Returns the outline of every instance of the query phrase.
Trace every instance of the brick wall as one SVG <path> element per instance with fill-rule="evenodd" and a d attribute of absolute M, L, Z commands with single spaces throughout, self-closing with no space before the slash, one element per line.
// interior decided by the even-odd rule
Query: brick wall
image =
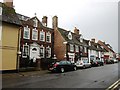
<path fill-rule="evenodd" d="M 60 33 L 56 28 L 54 31 L 54 52 L 58 60 L 63 60 L 64 58 L 65 53 L 66 55 L 66 45 L 62 43 L 65 41 L 63 37 L 62 37 Z"/>

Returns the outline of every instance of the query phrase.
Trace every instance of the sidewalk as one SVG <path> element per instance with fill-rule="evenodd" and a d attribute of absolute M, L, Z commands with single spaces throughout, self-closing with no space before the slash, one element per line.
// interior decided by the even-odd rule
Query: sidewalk
<path fill-rule="evenodd" d="M 25 72 L 11 73 L 2 74 L 2 78 L 11 78 L 9 77 L 14 78 L 15 78 L 18 77 L 16 78 L 24 76 L 29 76 L 42 75 L 49 73 L 49 71 L 47 70 L 41 70 L 39 71 L 33 71 Z"/>

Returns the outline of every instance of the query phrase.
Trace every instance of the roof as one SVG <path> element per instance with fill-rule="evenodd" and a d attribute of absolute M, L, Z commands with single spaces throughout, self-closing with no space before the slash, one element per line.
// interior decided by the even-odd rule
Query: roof
<path fill-rule="evenodd" d="M 54 31 L 52 30 L 54 29 L 44 26 L 36 16 L 31 18 L 17 13 L 18 16 L 21 21 L 23 26 L 25 25 L 32 26 L 34 25 L 34 21 L 32 21 L 36 18 L 38 21 L 38 27 L 37 28 L 45 29 L 50 31 Z"/>
<path fill-rule="evenodd" d="M 112 50 L 113 49 L 108 47 L 108 46 L 112 47 L 108 44 L 104 44 L 106 43 L 99 40 L 98 42 L 102 47 L 103 45 L 103 47 L 107 52 L 112 51 L 110 52 L 116 53 Z"/>
<path fill-rule="evenodd" d="M 90 47 L 89 45 L 89 49 L 99 51 L 106 51 L 102 48 L 101 48 L 100 44 L 90 41 L 91 45 Z"/>
<path fill-rule="evenodd" d="M 81 35 L 77 35 L 77 34 L 71 32 L 72 38 L 73 39 L 69 39 L 68 36 L 68 35 L 70 31 L 64 30 L 66 29 L 58 28 L 58 30 L 61 34 L 64 39 L 70 44 L 72 44 L 82 46 L 86 46 L 87 48 L 87 46 L 86 42 L 80 42 L 80 40 L 79 40 Z"/>
<path fill-rule="evenodd" d="M 0 2 L 0 6 L 2 6 L 2 21 L 5 22 L 18 25 L 21 25 L 21 22 L 18 17 L 16 13 L 14 8 L 7 7 L 5 4 Z"/>

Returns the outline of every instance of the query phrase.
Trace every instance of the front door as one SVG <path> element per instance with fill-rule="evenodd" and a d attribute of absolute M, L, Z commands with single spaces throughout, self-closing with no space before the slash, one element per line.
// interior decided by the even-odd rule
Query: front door
<path fill-rule="evenodd" d="M 40 54 L 39 51 L 40 49 L 38 45 L 34 44 L 33 43 L 30 47 L 30 59 L 34 59 L 35 60 L 40 58 Z M 35 61 L 34 60 L 34 62 L 35 62 Z"/>

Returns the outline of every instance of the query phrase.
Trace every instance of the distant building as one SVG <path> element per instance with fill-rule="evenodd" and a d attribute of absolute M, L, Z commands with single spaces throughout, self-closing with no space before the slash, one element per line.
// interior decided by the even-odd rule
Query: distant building
<path fill-rule="evenodd" d="M 99 40 L 98 42 L 101 46 L 103 48 L 107 51 L 104 52 L 104 59 L 110 59 L 115 58 L 115 53 L 110 45 L 105 43 L 106 42 L 103 42 Z"/>
<path fill-rule="evenodd" d="M 92 38 L 90 42 L 89 40 L 89 58 L 90 60 L 94 60 L 98 59 L 103 60 L 104 58 L 103 59 L 104 55 L 104 51 L 106 51 L 100 46 L 101 45 L 97 43 L 94 38 L 93 39 Z"/>

